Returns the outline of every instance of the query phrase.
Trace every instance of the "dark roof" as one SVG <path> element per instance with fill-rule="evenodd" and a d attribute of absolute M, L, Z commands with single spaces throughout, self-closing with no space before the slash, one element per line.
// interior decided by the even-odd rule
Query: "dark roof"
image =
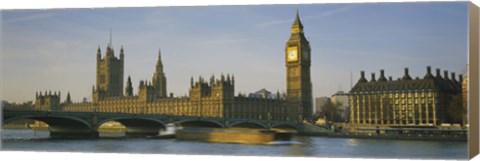
<path fill-rule="evenodd" d="M 388 81 L 376 82 L 363 82 L 359 81 L 351 90 L 350 93 L 357 92 L 381 91 L 396 91 L 417 90 L 428 90 L 441 91 L 451 93 L 457 93 L 461 91 L 461 83 L 456 83 L 452 81 L 443 79 L 433 79 L 427 78 L 425 79 L 416 79 L 412 80 L 406 79 Z"/>

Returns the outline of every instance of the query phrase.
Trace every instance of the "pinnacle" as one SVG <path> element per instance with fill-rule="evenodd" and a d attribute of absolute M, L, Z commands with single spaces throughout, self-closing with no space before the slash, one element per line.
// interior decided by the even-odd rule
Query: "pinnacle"
<path fill-rule="evenodd" d="M 301 28 L 303 28 L 303 26 L 300 20 L 298 7 L 296 11 L 296 15 L 293 25 L 293 27 L 297 26 Z"/>

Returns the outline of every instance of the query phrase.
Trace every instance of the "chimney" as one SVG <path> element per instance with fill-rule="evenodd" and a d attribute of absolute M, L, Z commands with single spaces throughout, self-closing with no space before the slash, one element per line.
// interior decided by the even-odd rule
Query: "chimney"
<path fill-rule="evenodd" d="M 425 76 L 424 75 L 424 79 L 430 79 L 434 78 L 431 72 L 431 67 L 429 66 L 427 66 L 427 72 Z"/>
<path fill-rule="evenodd" d="M 391 75 L 390 77 L 389 75 L 389 81 L 392 81 L 393 80 Z"/>
<path fill-rule="evenodd" d="M 411 80 L 411 76 L 410 78 L 408 68 L 404 68 L 404 77 L 401 79 L 406 80 Z"/>
<path fill-rule="evenodd" d="M 371 78 L 370 82 L 375 82 L 376 81 L 375 77 L 375 73 L 371 73 Z"/>
<path fill-rule="evenodd" d="M 463 75 L 461 73 L 459 76 L 459 83 L 462 84 L 463 82 Z"/>
<path fill-rule="evenodd" d="M 384 70 L 382 68 L 380 71 L 380 77 L 378 81 L 387 81 L 384 74 Z"/>
<path fill-rule="evenodd" d="M 438 68 L 436 68 L 436 78 L 438 79 L 442 79 L 440 69 Z"/>
<path fill-rule="evenodd" d="M 454 71 L 453 73 L 452 71 L 451 76 L 452 81 L 457 82 L 456 77 L 455 79 L 456 75 Z"/>
<path fill-rule="evenodd" d="M 367 80 L 365 78 L 365 72 L 363 71 L 361 71 L 361 76 L 358 82 L 367 82 Z"/>
<path fill-rule="evenodd" d="M 448 73 L 448 71 L 446 69 L 444 72 L 444 78 L 445 80 L 449 80 Z"/>

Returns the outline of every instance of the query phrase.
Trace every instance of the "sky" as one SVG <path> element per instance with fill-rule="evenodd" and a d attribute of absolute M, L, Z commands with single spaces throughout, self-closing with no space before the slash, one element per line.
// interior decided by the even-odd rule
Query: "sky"
<path fill-rule="evenodd" d="M 273 92 L 286 90 L 285 44 L 289 37 L 291 27 L 298 7 L 306 38 L 310 41 L 312 58 L 311 73 L 314 97 L 330 96 L 339 90 L 350 91 L 351 82 L 356 83 L 362 69 L 370 80 L 370 73 L 375 72 L 378 78 L 380 69 L 384 69 L 386 75 L 395 78 L 402 77 L 404 68 L 409 67 L 411 77 L 424 77 L 426 65 L 462 74 L 466 72 L 468 9 L 467 2 L 424 2 L 418 3 L 319 4 L 283 5 L 226 6 L 123 8 L 9 10 L 2 10 L 1 14 L 2 45 L 1 62 L 1 99 L 11 102 L 34 101 L 36 91 L 61 91 L 63 101 L 68 91 L 75 102 L 81 101 L 85 97 L 90 101 L 92 87 L 95 83 L 96 52 L 99 45 L 104 56 L 111 29 L 112 41 L 117 57 L 122 45 L 125 51 L 125 81 L 131 76 L 135 94 L 140 80 L 152 80 L 159 49 L 161 50 L 164 68 L 167 79 L 167 92 L 172 92 L 176 96 L 188 95 L 190 76 L 197 80 L 200 75 L 207 79 L 212 75 L 235 74 L 235 93 L 250 93 L 265 88 Z"/>

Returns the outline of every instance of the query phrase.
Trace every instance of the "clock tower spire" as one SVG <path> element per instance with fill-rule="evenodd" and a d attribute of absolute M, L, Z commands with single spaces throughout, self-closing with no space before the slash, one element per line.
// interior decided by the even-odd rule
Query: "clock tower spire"
<path fill-rule="evenodd" d="M 285 51 L 286 64 L 287 88 L 287 113 L 289 113 L 288 118 L 291 121 L 299 122 L 312 117 L 313 111 L 312 100 L 313 102 L 312 93 L 312 87 L 310 74 L 311 54 L 311 49 L 309 43 L 304 34 L 303 27 L 300 18 L 299 13 L 297 8 L 296 16 L 291 29 L 291 34 L 286 44 Z"/>

